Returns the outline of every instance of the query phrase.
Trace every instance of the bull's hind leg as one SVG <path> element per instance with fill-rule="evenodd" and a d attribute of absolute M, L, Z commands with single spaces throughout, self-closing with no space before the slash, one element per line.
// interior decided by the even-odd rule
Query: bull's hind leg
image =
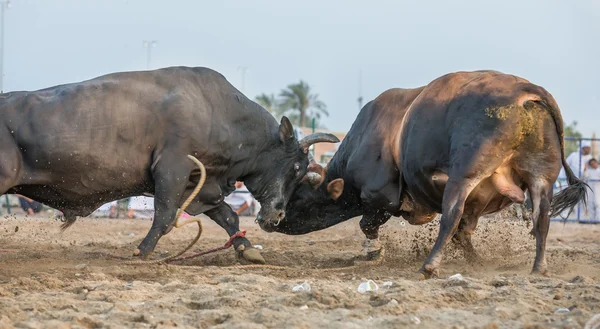
<path fill-rule="evenodd" d="M 388 221 L 391 216 L 390 212 L 380 211 L 378 212 L 374 212 L 366 213 L 362 218 L 360 222 L 360 227 L 366 238 L 363 244 L 363 252 L 365 253 L 368 260 L 373 260 L 383 256 L 384 252 L 384 248 L 379 239 L 379 228 Z"/>
<path fill-rule="evenodd" d="M 231 237 L 239 231 L 239 217 L 226 202 L 222 202 L 216 207 L 204 213 L 208 216 L 220 226 L 225 229 Z M 245 259 L 251 262 L 256 263 L 265 264 L 265 260 L 257 249 L 253 248 L 249 240 L 244 237 L 237 237 L 232 241 L 233 245 L 240 256 L 241 255 Z"/>
<path fill-rule="evenodd" d="M 19 183 L 18 175 L 20 174 L 21 168 L 20 164 L 21 158 L 17 146 L 12 144 L 12 136 L 4 130 L 0 129 L 0 196 L 6 193 L 10 189 Z"/>
<path fill-rule="evenodd" d="M 187 185 L 193 164 L 185 155 L 168 155 L 164 155 L 156 166 L 153 172 L 153 178 L 155 183 L 154 202 L 155 213 L 151 229 L 135 251 L 135 255 L 141 256 L 145 258 L 154 250 L 159 239 L 171 230 L 175 222 L 175 216 Z"/>
<path fill-rule="evenodd" d="M 539 177 L 528 183 L 530 187 L 530 194 L 532 199 L 533 213 L 532 217 L 533 221 L 533 232 L 535 233 L 536 243 L 536 255 L 533 267 L 532 273 L 547 275 L 547 266 L 545 256 L 545 251 L 546 241 L 550 223 L 549 215 L 550 207 L 550 202 L 552 198 L 552 186 Z"/>
<path fill-rule="evenodd" d="M 3 172 L 1 166 L 0 168 L 0 196 L 1 196 L 6 193 L 9 189 L 16 185 L 16 179 L 7 174 Z"/>

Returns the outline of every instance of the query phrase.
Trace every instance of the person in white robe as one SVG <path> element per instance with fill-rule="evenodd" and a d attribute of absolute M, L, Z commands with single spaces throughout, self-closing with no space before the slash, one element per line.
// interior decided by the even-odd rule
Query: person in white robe
<path fill-rule="evenodd" d="M 145 196 L 136 196 L 130 198 L 128 206 L 128 218 L 133 219 L 131 218 L 135 218 L 152 219 L 154 216 L 154 198 Z"/>
<path fill-rule="evenodd" d="M 588 163 L 588 165 L 584 172 L 584 180 L 590 187 L 592 191 L 588 191 L 587 206 L 589 217 L 590 220 L 600 221 L 600 170 L 598 162 L 596 159 L 591 159 Z"/>
<path fill-rule="evenodd" d="M 117 216 L 117 207 L 118 205 L 116 200 L 108 203 L 106 203 L 93 212 L 91 216 L 94 217 L 101 217 L 116 218 Z"/>
<path fill-rule="evenodd" d="M 235 185 L 236 189 L 235 191 L 226 197 L 224 201 L 229 204 L 234 211 L 240 216 L 252 216 L 254 208 L 253 210 L 254 199 L 252 195 L 244 184 L 245 183 L 237 181 Z"/>

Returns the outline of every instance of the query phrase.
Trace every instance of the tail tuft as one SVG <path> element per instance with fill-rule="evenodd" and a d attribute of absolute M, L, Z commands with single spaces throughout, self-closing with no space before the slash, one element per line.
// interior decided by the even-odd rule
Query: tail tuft
<path fill-rule="evenodd" d="M 77 219 L 77 216 L 67 216 L 63 215 L 59 217 L 61 222 L 63 222 L 63 224 L 61 224 L 61 232 L 63 232 L 72 225 L 74 224 Z"/>
<path fill-rule="evenodd" d="M 586 205 L 587 195 L 587 189 L 589 186 L 584 182 L 580 180 L 576 180 L 578 181 L 569 182 L 569 186 L 562 190 L 560 192 L 553 196 L 550 212 L 550 216 L 554 217 L 560 214 L 567 209 L 570 208 L 567 217 L 572 213 L 574 208 L 580 200 Z"/>

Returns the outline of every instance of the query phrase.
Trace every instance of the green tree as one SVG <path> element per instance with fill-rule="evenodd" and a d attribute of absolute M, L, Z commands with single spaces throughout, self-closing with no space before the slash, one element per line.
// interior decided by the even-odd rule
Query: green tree
<path fill-rule="evenodd" d="M 274 94 L 267 95 L 266 93 L 263 93 L 257 96 L 256 95 L 255 101 L 263 107 L 270 113 L 278 119 L 281 119 L 277 116 L 280 116 L 280 107 L 278 102 Z"/>
<path fill-rule="evenodd" d="M 567 125 L 564 126 L 564 136 L 566 137 L 570 137 L 581 138 L 582 134 L 578 131 L 576 127 L 577 125 L 577 121 L 573 121 L 571 124 Z M 567 140 L 565 140 L 565 156 L 567 156 L 573 152 L 574 152 L 578 151 L 579 145 L 577 141 Z"/>
<path fill-rule="evenodd" d="M 282 114 L 285 113 L 289 113 L 290 120 L 297 117 L 297 125 L 305 128 L 307 121 L 307 116 L 311 118 L 313 117 L 318 121 L 322 115 L 329 116 L 325 103 L 319 100 L 318 94 L 311 94 L 310 87 L 305 81 L 300 80 L 300 82 L 295 84 L 291 84 L 285 89 L 280 92 Z"/>
<path fill-rule="evenodd" d="M 309 113 L 306 118 L 306 124 L 308 127 L 312 127 L 312 122 L 314 117 L 315 125 L 315 128 L 325 128 L 327 127 L 320 122 L 320 118 L 315 117 L 311 116 Z M 295 113 L 289 113 L 287 116 L 291 123 L 295 126 L 300 126 L 299 123 L 299 114 Z"/>

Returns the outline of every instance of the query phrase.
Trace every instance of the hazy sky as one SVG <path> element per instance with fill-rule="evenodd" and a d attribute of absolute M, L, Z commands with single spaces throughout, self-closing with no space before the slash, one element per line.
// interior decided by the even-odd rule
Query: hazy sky
<path fill-rule="evenodd" d="M 276 93 L 288 84 L 304 78 L 328 106 L 331 115 L 322 122 L 333 130 L 348 130 L 358 112 L 358 71 L 362 69 L 362 90 L 365 103 L 387 89 L 394 87 L 414 87 L 425 84 L 445 73 L 461 70 L 493 69 L 521 76 L 547 89 L 557 100 L 567 123 L 577 119 L 583 134 L 600 133 L 600 0 L 402 1 L 311 0 L 297 1 L 273 0 L 230 1 L 224 0 L 161 0 L 12 0 L 12 7 L 6 11 L 4 90 L 35 90 L 58 84 L 78 81 L 113 72 L 146 69 L 146 53 L 141 43 L 145 39 L 158 39 L 158 45 L 152 52 L 151 68 L 177 65 L 206 66 L 218 71 L 241 90 L 240 66 L 248 67 L 243 93 L 252 98 L 261 92 Z"/>

